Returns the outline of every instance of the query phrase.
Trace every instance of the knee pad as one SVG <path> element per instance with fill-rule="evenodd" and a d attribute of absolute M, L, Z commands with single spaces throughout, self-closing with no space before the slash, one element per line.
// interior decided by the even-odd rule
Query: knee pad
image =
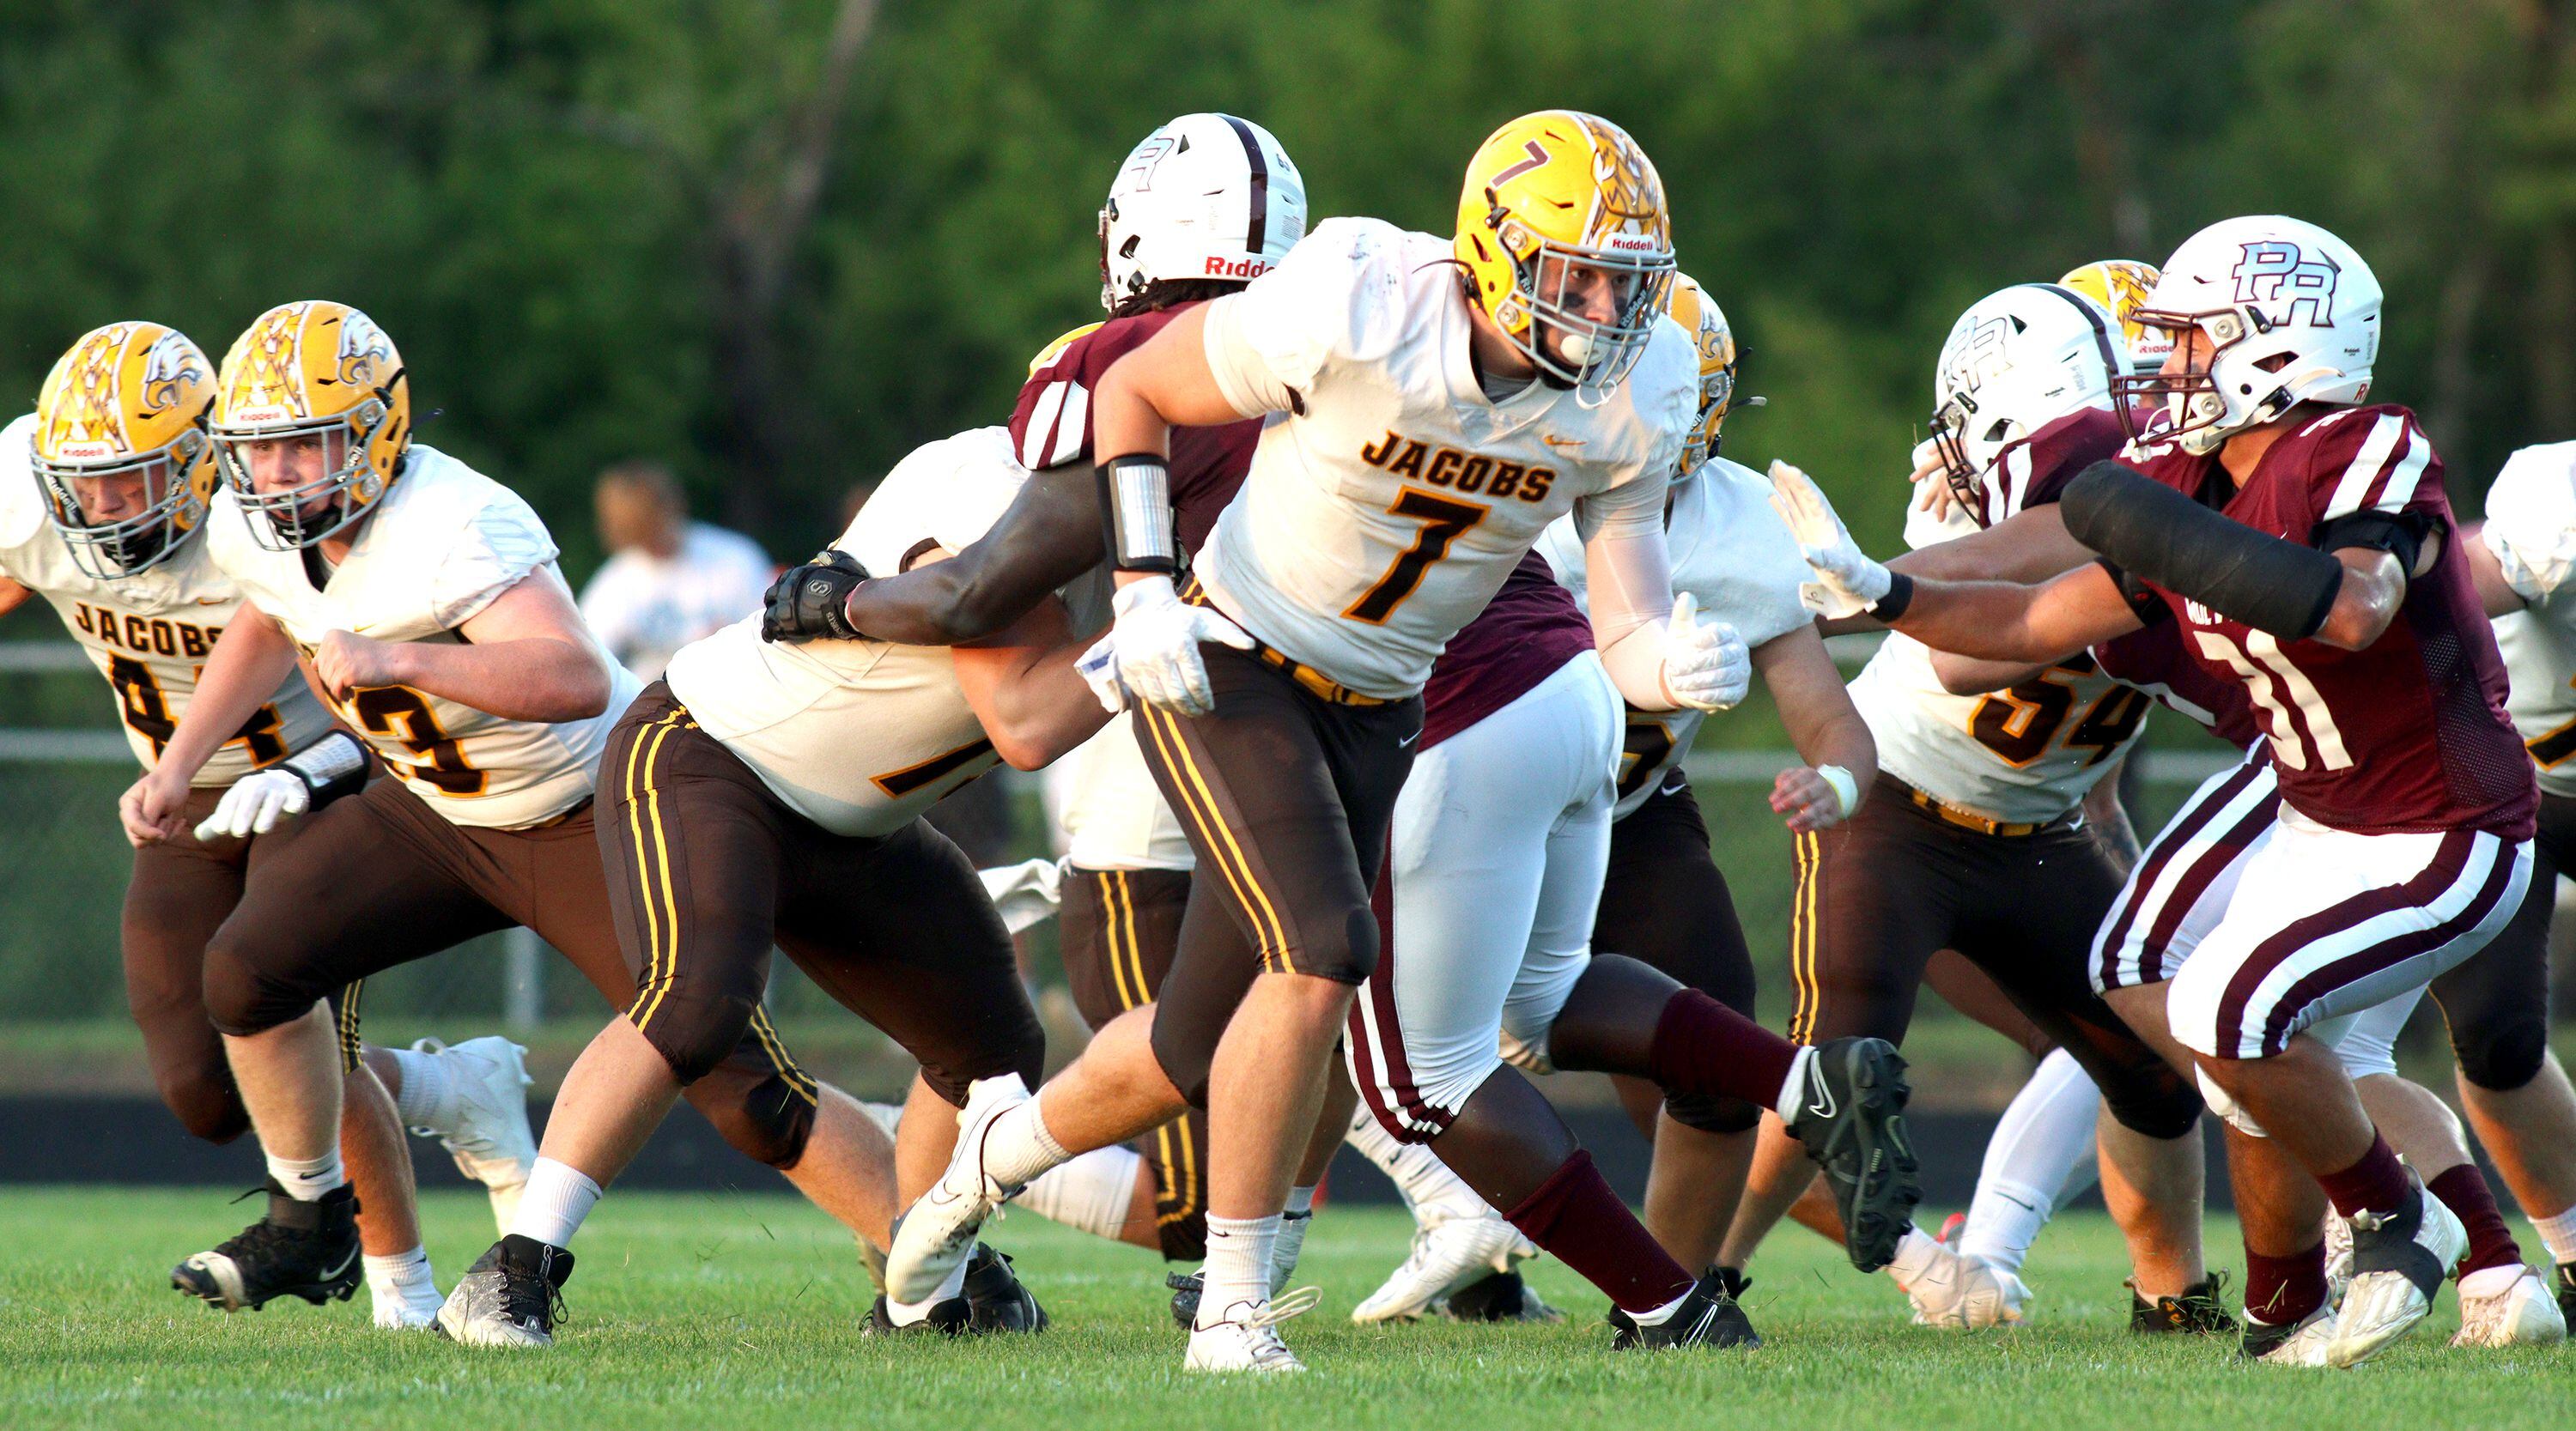
<path fill-rule="evenodd" d="M 1044 1032 L 1033 1015 L 1016 1028 L 994 1036 L 972 1052 L 958 1057 L 937 1056 L 921 1061 L 920 1073 L 926 1085 L 951 1105 L 963 1109 L 970 1085 L 978 1080 L 1016 1073 L 1032 1091 L 1044 1082 Z"/>
<path fill-rule="evenodd" d="M 1666 1093 L 1664 1112 L 1685 1127 L 1713 1134 L 1732 1134 L 1750 1131 L 1758 1126 L 1762 1108 L 1745 1100 L 1705 1094 L 1685 1093 Z"/>
<path fill-rule="evenodd" d="M 2210 1079 L 2205 1070 L 2195 1070 L 2198 1086 L 2210 1110 L 2223 1118 L 2228 1124 L 2249 1137 L 2263 1138 L 2268 1136 L 2258 1123 L 2235 1102 L 2217 1083 Z"/>
<path fill-rule="evenodd" d="M 184 1073 L 165 1073 L 156 1080 L 161 1098 L 191 1136 L 209 1143 L 220 1145 L 231 1142 L 251 1127 L 248 1114 L 229 1078 L 194 1070 Z"/>
<path fill-rule="evenodd" d="M 235 1037 L 245 1037 L 262 1033 L 307 1014 L 323 994 L 265 974 L 219 940 L 208 945 L 203 966 L 203 985 L 207 1019 L 218 1032 Z"/>
<path fill-rule="evenodd" d="M 634 1009 L 628 1015 L 685 1088 L 705 1078 L 731 1057 L 750 1035 L 756 1000 L 738 996 L 693 997 L 683 990 L 678 995 L 653 1003 L 638 1020 Z"/>
<path fill-rule="evenodd" d="M 809 1094 L 775 1071 L 758 1081 L 737 1077 L 721 1066 L 718 1072 L 689 1086 L 684 1093 L 733 1148 L 754 1160 L 782 1171 L 792 1169 L 801 1159 L 812 1134 L 816 1106 Z"/>
<path fill-rule="evenodd" d="M 2122 1126 L 2150 1138 L 2169 1140 L 2187 1135 L 2196 1126 L 2209 1085 L 2203 1076 L 2199 1092 L 2177 1072 L 2160 1063 L 2149 1069 L 2135 1070 L 2131 1076 L 2108 1081 L 2097 1080 L 2104 1104 Z"/>
<path fill-rule="evenodd" d="M 1207 1106 L 1207 1087 L 1216 1043 L 1222 1035 L 1222 1028 L 1182 1027 L 1203 1024 L 1203 1020 L 1163 1017 L 1157 1013 L 1149 1041 L 1156 1062 L 1175 1090 L 1194 1108 L 1204 1110 Z"/>
<path fill-rule="evenodd" d="M 1380 950 L 1378 924 L 1374 910 L 1364 901 L 1347 911 L 1337 941 L 1311 937 L 1307 946 L 1289 952 L 1296 971 L 1355 986 L 1365 981 L 1376 968 Z"/>
<path fill-rule="evenodd" d="M 2474 1086 L 2493 1091 L 2511 1091 L 2527 1085 L 2541 1071 L 2548 1053 L 2548 1029 L 2545 1009 L 2530 1006 L 2500 1020 L 2482 1021 L 2479 1026 L 2452 1025 L 2452 1045 L 2462 1074 Z"/>

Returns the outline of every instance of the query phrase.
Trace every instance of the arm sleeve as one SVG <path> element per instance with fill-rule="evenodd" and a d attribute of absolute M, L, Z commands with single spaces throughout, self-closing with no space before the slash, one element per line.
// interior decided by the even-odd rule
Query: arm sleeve
<path fill-rule="evenodd" d="M 1583 542 L 1587 609 L 1600 657 L 1626 702 L 1642 709 L 1665 710 L 1675 706 L 1662 681 L 1665 638 L 1673 601 L 1669 556 L 1660 519 L 1665 482 L 1640 479 L 1587 499 L 1576 508 L 1578 533 L 1590 528 Z M 1641 504 L 1630 495 L 1642 489 L 1650 500 Z"/>
<path fill-rule="evenodd" d="M 2481 538 L 2496 557 L 2505 580 L 2526 602 L 2537 603 L 2552 597 L 2576 570 L 2576 443 L 2559 443 L 2522 449 L 2509 458 L 2486 496 L 2486 520 Z"/>

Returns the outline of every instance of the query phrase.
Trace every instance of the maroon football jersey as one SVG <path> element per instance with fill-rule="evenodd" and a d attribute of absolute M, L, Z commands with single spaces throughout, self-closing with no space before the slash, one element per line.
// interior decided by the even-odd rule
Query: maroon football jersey
<path fill-rule="evenodd" d="M 2170 591 L 2157 591 L 2181 627 L 2186 650 L 2207 670 L 2240 683 L 2268 740 L 2282 795 L 2296 809 L 2331 827 L 2362 833 L 2423 832 L 2475 828 L 2516 839 L 2532 835 L 2538 795 L 2528 761 L 2504 709 L 2508 681 L 2463 554 L 2442 482 L 2443 466 L 2411 412 L 2383 405 L 2335 410 L 2276 442 L 2221 509 L 2225 515 L 2265 533 L 2307 545 L 2328 522 L 2368 512 L 2417 514 L 2442 538 L 2435 568 L 2410 584 L 2398 617 L 2372 646 L 2350 653 L 2312 639 L 2285 644 Z M 2152 479 L 2205 501 L 2223 491 L 2228 477 L 2215 458 L 2164 447 L 2140 455 L 2139 467 Z"/>
<path fill-rule="evenodd" d="M 1182 305 L 1104 322 L 1078 334 L 1038 366 L 1021 389 L 1008 425 L 1015 453 L 1022 467 L 1035 471 L 1072 463 L 1093 464 L 1091 395 L 1107 368 L 1196 304 Z M 1256 418 L 1215 427 L 1173 429 L 1168 467 L 1176 518 L 1176 534 L 1184 551 L 1196 552 L 1246 474 L 1263 424 Z"/>
<path fill-rule="evenodd" d="M 2043 426 L 2036 432 L 2005 447 L 1998 456 L 1994 481 L 1977 484 L 1980 525 L 1990 527 L 2016 513 L 2057 501 L 2065 485 L 2090 464 L 2117 456 L 2127 440 L 2118 420 L 2108 408 L 2084 407 Z"/>
<path fill-rule="evenodd" d="M 2184 632 L 2178 622 L 2159 618 L 2143 629 L 2096 645 L 2091 652 L 2104 675 L 2136 689 L 2208 729 L 2214 735 L 2244 750 L 2264 735 L 2242 681 L 2231 675 L 2222 678 L 2184 651 Z"/>
<path fill-rule="evenodd" d="M 1556 582 L 1545 559 L 1533 552 L 1524 557 L 1481 614 L 1454 636 L 1436 661 L 1424 691 L 1424 723 L 1420 746 L 1426 749 L 1471 726 L 1527 692 L 1593 644 L 1589 623 L 1570 592 Z"/>

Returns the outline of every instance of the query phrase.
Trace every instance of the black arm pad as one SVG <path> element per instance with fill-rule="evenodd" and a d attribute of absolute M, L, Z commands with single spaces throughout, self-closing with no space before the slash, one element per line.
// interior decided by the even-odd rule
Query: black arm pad
<path fill-rule="evenodd" d="M 2322 628 L 2340 588 L 2344 568 L 2331 554 L 2268 535 L 2229 518 L 2112 460 L 2090 465 L 2068 485 L 2060 502 L 2068 533 L 2122 569 L 2285 641 L 2304 639 Z"/>

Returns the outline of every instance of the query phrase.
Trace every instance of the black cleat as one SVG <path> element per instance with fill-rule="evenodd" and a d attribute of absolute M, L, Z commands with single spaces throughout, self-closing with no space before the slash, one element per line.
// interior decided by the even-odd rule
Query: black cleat
<path fill-rule="evenodd" d="M 1799 1097 L 1799 1115 L 1789 1126 L 1821 1170 L 1844 1224 L 1846 1249 L 1853 1266 L 1866 1273 L 1891 1262 L 1920 1196 L 1918 1165 L 1910 1147 L 1902 1110 L 1911 1092 L 1903 1076 L 1905 1062 L 1887 1041 L 1868 1037 L 1845 1037 L 1816 1046 Z"/>
<path fill-rule="evenodd" d="M 861 1333 L 870 1337 L 915 1335 L 935 1333 L 953 1336 L 970 1332 L 973 1313 L 964 1297 L 949 1298 L 934 1304 L 923 1320 L 900 1326 L 891 1322 L 887 1296 L 881 1293 L 874 1298 L 868 1321 Z"/>
<path fill-rule="evenodd" d="M 1655 1350 L 1691 1347 L 1756 1348 L 1761 1342 L 1719 1272 L 1713 1272 L 1696 1283 L 1682 1304 L 1662 1323 L 1651 1326 L 1640 1326 L 1614 1305 L 1607 1318 L 1614 1331 L 1612 1350 L 1642 1349 Z"/>
<path fill-rule="evenodd" d="M 2572 1326 L 2576 1326 L 2576 1263 L 2567 1263 L 2556 1266 L 2554 1280 L 2557 1300 L 2563 1316 Z"/>
<path fill-rule="evenodd" d="M 1517 1271 L 1486 1274 L 1434 1303 L 1440 1315 L 1459 1322 L 1562 1322 L 1565 1314 L 1541 1300 Z"/>
<path fill-rule="evenodd" d="M 2203 1281 L 2186 1288 L 2179 1296 L 2160 1296 L 2152 1305 L 2136 1293 L 2134 1280 L 2127 1284 L 2133 1292 L 2129 1330 L 2141 1334 L 2225 1334 L 2239 1330 L 2237 1321 L 2229 1315 L 2222 1300 L 2226 1273 L 2212 1273 Z"/>
<path fill-rule="evenodd" d="M 295 1201 L 273 1178 L 264 1184 L 269 1206 L 263 1219 L 212 1249 L 190 1256 L 171 1271 L 171 1286 L 220 1310 L 258 1309 L 280 1296 L 297 1296 L 314 1305 L 350 1298 L 362 1279 L 356 1196 L 346 1184 L 314 1202 Z"/>
<path fill-rule="evenodd" d="M 1029 1290 L 1016 1277 L 1010 1257 L 978 1242 L 970 1257 L 962 1291 L 970 1313 L 968 1330 L 979 1333 L 990 1332 L 1034 1333 L 1047 1329 L 1048 1316 Z"/>
<path fill-rule="evenodd" d="M 436 1326 L 442 1335 L 464 1346 L 540 1349 L 552 1345 L 554 1327 L 566 1317 L 561 1291 L 574 1266 L 573 1253 L 522 1235 L 508 1234 L 486 1251 L 457 1282 L 437 1315 Z"/>
<path fill-rule="evenodd" d="M 1173 1318 L 1183 1330 L 1194 1329 L 1203 1289 L 1203 1277 L 1201 1272 L 1172 1272 L 1166 1274 L 1165 1285 L 1173 1291 L 1170 1305 Z"/>

